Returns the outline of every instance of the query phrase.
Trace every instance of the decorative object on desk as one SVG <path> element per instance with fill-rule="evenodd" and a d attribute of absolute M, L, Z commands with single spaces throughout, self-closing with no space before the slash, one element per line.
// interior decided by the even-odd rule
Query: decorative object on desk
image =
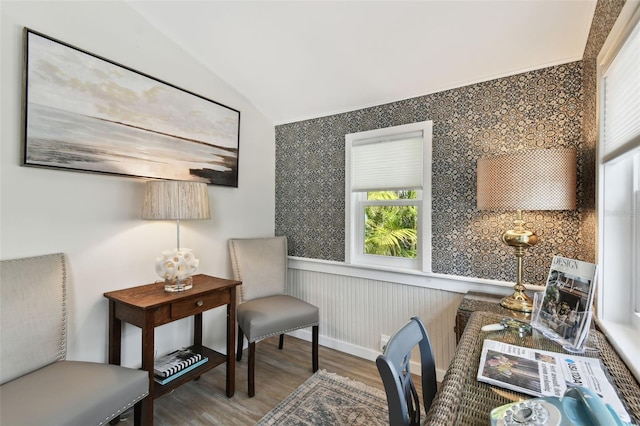
<path fill-rule="evenodd" d="M 532 333 L 532 327 L 530 323 L 516 319 L 512 318 L 503 318 L 499 323 L 493 324 L 489 324 L 482 327 L 481 330 L 486 332 L 495 331 L 499 331 L 507 329 L 517 333 L 521 337 L 530 336 Z"/>
<path fill-rule="evenodd" d="M 238 167 L 240 112 L 226 106 L 26 28 L 24 32 L 24 138 L 23 165 L 151 178 L 196 181 L 234 187 L 238 187 Z"/>
<path fill-rule="evenodd" d="M 577 386 L 582 386 L 589 390 L 597 392 L 604 403 L 608 404 L 623 421 L 630 422 L 630 418 L 614 387 L 609 381 L 599 359 L 517 346 L 489 339 L 484 339 L 477 376 L 478 381 L 538 397 L 561 397 L 570 388 Z"/>
<path fill-rule="evenodd" d="M 177 228 L 177 244 L 175 250 L 165 250 L 160 257 L 156 259 L 156 273 L 165 280 L 165 290 L 171 292 L 187 290 L 192 288 L 192 277 L 200 261 L 194 257 L 192 250 L 180 247 L 180 220 L 210 219 L 208 189 L 207 185 L 201 182 L 181 181 L 147 181 L 146 186 L 142 218 L 153 220 L 176 220 Z"/>
<path fill-rule="evenodd" d="M 368 386 L 363 383 L 320 369 L 259 421 L 256 426 L 305 424 L 320 425 L 354 425 L 381 426 L 388 425 L 388 412 L 386 396 L 382 390 Z"/>
<path fill-rule="evenodd" d="M 592 263 L 566 258 L 559 256 L 553 256 L 544 293 L 537 293 L 531 324 L 545 335 L 563 345 L 565 350 L 573 352 L 582 352 L 589 332 L 592 313 L 592 305 L 596 287 L 597 265 Z"/>
<path fill-rule="evenodd" d="M 538 243 L 538 236 L 531 231 L 525 229 L 521 210 L 566 210 L 575 208 L 577 157 L 575 149 L 547 149 L 520 151 L 508 154 L 479 158 L 477 165 L 477 207 L 481 210 L 516 210 L 515 228 L 502 233 L 502 242 L 514 248 L 516 259 L 516 281 L 513 294 L 502 299 L 501 305 L 506 308 L 523 312 L 531 312 L 533 308 L 533 300 L 525 292 L 526 288 L 523 284 L 523 259 L 526 249 Z"/>

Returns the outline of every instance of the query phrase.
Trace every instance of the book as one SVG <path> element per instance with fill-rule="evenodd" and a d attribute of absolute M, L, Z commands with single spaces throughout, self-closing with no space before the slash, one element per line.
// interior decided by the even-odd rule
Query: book
<path fill-rule="evenodd" d="M 537 397 L 561 397 L 569 386 L 580 386 L 590 389 L 602 398 L 604 403 L 609 404 L 616 413 L 623 421 L 630 422 L 630 418 L 614 388 L 607 378 L 599 359 L 522 347 L 486 339 L 483 344 L 477 376 L 477 380 L 486 383 Z"/>
<path fill-rule="evenodd" d="M 160 378 L 166 378 L 198 362 L 203 358 L 201 354 L 193 351 L 190 349 L 183 348 L 170 353 L 158 359 L 154 363 L 154 375 Z"/>
<path fill-rule="evenodd" d="M 593 299 L 596 287 L 597 265 L 591 263 L 554 255 L 551 264 L 545 290 L 533 311 L 531 325 L 545 335 L 568 347 L 578 349 L 582 347 L 589 332 Z"/>
<path fill-rule="evenodd" d="M 159 376 L 154 376 L 154 381 L 162 385 L 166 384 L 175 379 L 200 366 L 208 361 L 208 357 L 205 357 L 200 360 L 167 377 L 163 378 L 157 377 Z"/>

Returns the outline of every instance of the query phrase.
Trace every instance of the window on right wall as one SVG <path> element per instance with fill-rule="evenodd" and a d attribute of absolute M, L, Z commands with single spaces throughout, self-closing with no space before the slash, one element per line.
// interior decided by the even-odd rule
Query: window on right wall
<path fill-rule="evenodd" d="M 636 2 L 627 2 L 598 58 L 599 125 L 600 129 L 598 149 L 598 256 L 600 285 L 598 295 L 597 311 L 599 324 L 635 375 L 640 380 L 640 58 L 640 5 Z"/>

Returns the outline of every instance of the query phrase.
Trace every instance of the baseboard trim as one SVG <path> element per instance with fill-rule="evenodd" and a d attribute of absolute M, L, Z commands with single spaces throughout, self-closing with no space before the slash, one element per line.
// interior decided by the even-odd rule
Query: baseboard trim
<path fill-rule="evenodd" d="M 321 335 L 319 337 L 319 345 L 368 360 L 375 362 L 376 359 L 381 352 L 334 339 L 328 338 Z M 306 341 L 311 342 L 312 338 L 311 332 L 306 329 L 300 329 L 287 333 L 287 334 Z M 421 371 L 419 362 L 411 361 L 412 372 L 420 377 Z M 438 382 L 441 383 L 445 375 L 446 371 L 440 369 L 436 369 L 436 377 Z M 320 365 L 322 364 L 320 359 Z"/>

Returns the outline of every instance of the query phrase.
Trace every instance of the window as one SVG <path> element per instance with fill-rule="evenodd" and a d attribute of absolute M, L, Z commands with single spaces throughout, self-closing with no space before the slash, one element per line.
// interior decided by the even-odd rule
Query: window
<path fill-rule="evenodd" d="M 640 244 L 640 7 L 638 3 L 628 2 L 623 9 L 599 57 L 600 133 L 598 152 L 598 237 L 599 241 L 598 254 L 600 289 L 598 293 L 598 318 L 602 327 L 636 376 L 640 380 L 640 341 Z"/>
<path fill-rule="evenodd" d="M 432 121 L 422 122 L 345 135 L 346 154 L 345 221 L 346 226 L 345 251 L 347 263 L 414 269 L 426 272 L 430 272 L 431 228 L 430 222 L 431 210 L 431 155 Z"/>

